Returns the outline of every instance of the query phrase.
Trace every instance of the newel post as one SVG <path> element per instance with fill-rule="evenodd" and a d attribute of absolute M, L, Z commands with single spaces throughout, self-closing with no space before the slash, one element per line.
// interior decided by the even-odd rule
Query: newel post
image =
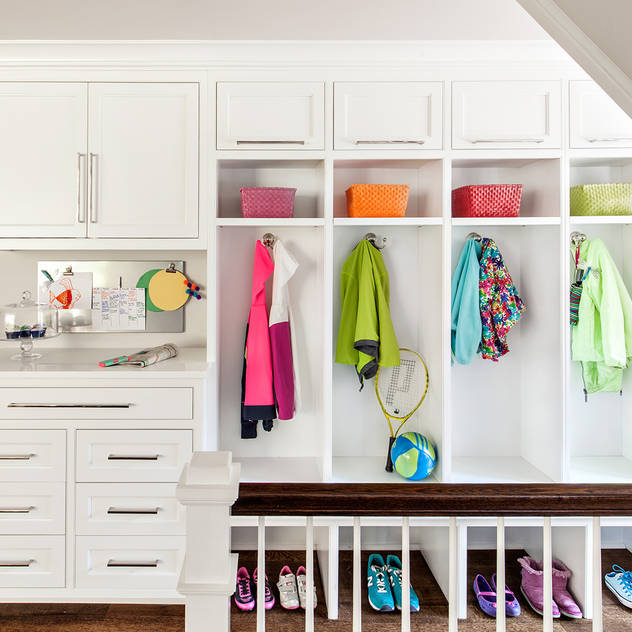
<path fill-rule="evenodd" d="M 177 486 L 176 497 L 186 508 L 186 552 L 178 584 L 178 591 L 186 597 L 186 632 L 230 632 L 230 596 L 234 593 L 237 562 L 237 555 L 231 554 L 230 509 L 238 497 L 239 489 L 240 465 L 232 462 L 232 454 L 228 452 L 195 452 L 190 461 L 184 468 Z"/>

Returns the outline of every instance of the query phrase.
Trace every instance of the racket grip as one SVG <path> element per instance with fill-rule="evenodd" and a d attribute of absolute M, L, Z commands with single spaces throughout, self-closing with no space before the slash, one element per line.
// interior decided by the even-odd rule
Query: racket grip
<path fill-rule="evenodd" d="M 389 442 L 385 470 L 388 472 L 393 472 L 393 465 L 391 457 L 391 449 L 396 438 L 394 437 L 389 437 Z"/>

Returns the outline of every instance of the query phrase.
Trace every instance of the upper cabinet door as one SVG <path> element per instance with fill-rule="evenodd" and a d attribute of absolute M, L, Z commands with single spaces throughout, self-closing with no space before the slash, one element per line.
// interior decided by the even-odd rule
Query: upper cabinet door
<path fill-rule="evenodd" d="M 476 81 L 476 82 L 453 82 L 453 104 L 452 147 L 459 149 L 482 148 L 560 148 L 560 84 L 555 81 Z"/>
<path fill-rule="evenodd" d="M 442 149 L 442 83 L 408 82 L 406 83 L 335 83 L 334 128 L 334 149 Z"/>
<path fill-rule="evenodd" d="M 574 148 L 597 147 L 632 147 L 632 119 L 596 84 L 590 81 L 571 81 L 570 86 L 570 146 Z"/>
<path fill-rule="evenodd" d="M 86 233 L 85 184 L 87 141 L 87 85 L 83 83 L 0 83 L 0 237 L 84 237 Z"/>
<path fill-rule="evenodd" d="M 89 87 L 88 224 L 88 234 L 92 237 L 117 238 L 193 238 L 198 236 L 198 85 L 189 83 L 91 83 Z"/>
<path fill-rule="evenodd" d="M 217 149 L 240 149 L 244 150 L 261 149 L 269 150 L 280 149 L 324 149 L 324 88 L 322 83 L 259 82 L 251 83 L 218 83 L 217 90 Z"/>

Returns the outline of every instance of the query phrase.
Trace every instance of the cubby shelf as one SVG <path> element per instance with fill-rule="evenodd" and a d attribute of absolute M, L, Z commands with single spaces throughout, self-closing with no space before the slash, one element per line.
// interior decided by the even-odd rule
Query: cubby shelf
<path fill-rule="evenodd" d="M 620 224 L 632 224 L 632 215 L 622 215 L 618 216 L 570 216 L 570 224 L 575 225 L 597 225 Z"/>
<path fill-rule="evenodd" d="M 333 221 L 335 226 L 356 226 L 360 227 L 373 226 L 431 226 L 442 225 L 443 221 L 443 217 L 410 217 L 368 217 L 362 218 L 336 217 Z"/>
<path fill-rule="evenodd" d="M 466 218 L 452 218 L 452 225 L 456 226 L 542 226 L 561 225 L 561 217 L 518 217 L 506 217 Z"/>
<path fill-rule="evenodd" d="M 326 221 L 322 218 L 305 218 L 301 217 L 283 218 L 248 218 L 238 217 L 236 218 L 217 218 L 216 222 L 217 226 L 246 227 L 279 227 L 322 226 Z"/>
<path fill-rule="evenodd" d="M 395 471 L 390 473 L 385 471 L 385 456 L 381 457 L 375 456 L 368 456 L 366 457 L 335 457 L 333 460 L 333 473 L 332 478 L 333 482 L 350 483 L 396 483 L 411 484 L 412 482 L 399 476 Z M 422 481 L 417 481 L 424 483 L 437 483 L 436 476 L 432 475 Z"/>

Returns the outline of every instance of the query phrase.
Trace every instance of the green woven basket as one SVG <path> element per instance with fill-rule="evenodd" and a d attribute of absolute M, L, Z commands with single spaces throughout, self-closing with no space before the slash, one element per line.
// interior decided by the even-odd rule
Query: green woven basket
<path fill-rule="evenodd" d="M 632 215 L 632 183 L 608 183 L 606 184 L 590 184 L 571 187 L 570 192 L 570 212 L 571 216 L 628 215 Z"/>

